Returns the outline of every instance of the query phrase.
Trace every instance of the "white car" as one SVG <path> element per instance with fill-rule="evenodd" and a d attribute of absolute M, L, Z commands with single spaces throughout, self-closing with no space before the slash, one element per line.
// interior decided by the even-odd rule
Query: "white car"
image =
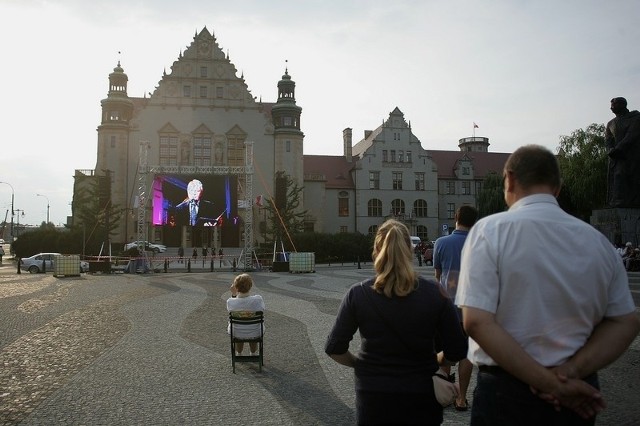
<path fill-rule="evenodd" d="M 146 242 L 141 242 L 143 247 L 145 251 L 152 251 L 155 253 L 161 253 L 165 252 L 167 248 L 165 245 Z M 138 243 L 139 242 L 136 241 L 126 244 L 124 248 L 125 250 L 126 251 L 134 247 L 138 247 Z"/>
<path fill-rule="evenodd" d="M 53 271 L 54 267 L 54 263 L 55 257 L 61 255 L 60 253 L 39 253 L 28 258 L 24 258 L 20 260 L 20 269 L 32 273 L 38 273 L 42 272 L 43 262 L 44 260 L 45 264 L 46 271 Z M 80 268 L 81 272 L 88 272 L 89 268 L 89 263 L 85 261 L 80 261 Z"/>

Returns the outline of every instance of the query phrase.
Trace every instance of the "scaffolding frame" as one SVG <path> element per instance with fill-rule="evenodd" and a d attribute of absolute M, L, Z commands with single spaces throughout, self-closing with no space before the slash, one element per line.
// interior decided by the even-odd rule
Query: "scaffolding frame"
<path fill-rule="evenodd" d="M 208 174 L 213 175 L 232 175 L 245 177 L 244 203 L 245 209 L 245 216 L 243 221 L 244 243 L 242 258 L 245 271 L 252 270 L 253 236 L 253 142 L 245 141 L 245 166 L 174 166 L 148 165 L 149 142 L 141 140 L 140 146 L 138 189 L 137 237 L 139 244 L 147 240 L 147 228 L 146 224 L 147 206 L 150 201 L 148 194 L 148 179 L 150 174 L 156 174 L 160 173 L 180 175 Z"/>

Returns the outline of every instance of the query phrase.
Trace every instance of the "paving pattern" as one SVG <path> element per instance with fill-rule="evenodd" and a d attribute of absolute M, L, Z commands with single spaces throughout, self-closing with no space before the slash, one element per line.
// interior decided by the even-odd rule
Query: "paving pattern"
<path fill-rule="evenodd" d="M 12 267 L 5 264 L 0 272 L 0 425 L 122 425 L 139 424 L 172 425 L 179 424 L 354 425 L 353 371 L 335 363 L 323 353 L 324 343 L 342 297 L 349 286 L 373 274 L 369 264 L 360 269 L 353 265 L 322 266 L 313 274 L 254 272 L 255 293 L 263 295 L 266 303 L 265 365 L 261 374 L 254 363 L 238 364 L 234 375 L 231 370 L 229 337 L 226 333 L 226 301 L 235 272 L 217 269 L 213 272 L 93 275 L 85 274 L 78 278 L 55 278 L 51 275 L 16 274 Z M 622 359 L 601 373 L 601 383 L 610 407 L 600 416 L 597 425 L 640 425 L 640 346 L 637 341 Z M 469 414 L 446 408 L 444 425 L 468 424 Z M 427 267 L 418 267 L 423 276 L 433 276 L 433 270 Z M 354 339 L 353 348 L 357 348 L 359 341 Z"/>

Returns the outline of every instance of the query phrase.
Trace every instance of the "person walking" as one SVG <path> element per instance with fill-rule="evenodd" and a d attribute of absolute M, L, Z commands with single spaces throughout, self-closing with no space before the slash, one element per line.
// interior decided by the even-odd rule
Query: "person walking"
<path fill-rule="evenodd" d="M 379 227 L 374 241 L 373 256 L 376 276 L 351 287 L 343 299 L 325 346 L 325 351 L 335 362 L 355 369 L 356 415 L 358 424 L 405 424 L 438 425 L 443 422 L 443 409 L 434 396 L 432 377 L 441 365 L 452 364 L 464 358 L 467 350 L 467 343 L 453 304 L 436 281 L 417 276 L 413 267 L 413 251 L 407 226 L 393 219 L 385 222 Z M 361 337 L 361 346 L 356 355 L 349 351 L 349 343 L 358 329 Z M 442 336 L 442 352 L 435 354 L 434 345 L 435 334 Z"/>
<path fill-rule="evenodd" d="M 509 210 L 480 219 L 470 231 L 462 251 L 461 268 L 455 304 L 462 307 L 464 327 L 469 336 L 469 358 L 479 369 L 471 414 L 471 425 L 594 425 L 596 414 L 606 407 L 598 382 L 597 371 L 614 361 L 626 350 L 640 330 L 640 324 L 630 292 L 627 274 L 620 258 L 612 244 L 594 227 L 562 211 L 556 199 L 561 187 L 560 171 L 555 155 L 544 147 L 529 144 L 519 148 L 509 157 L 504 167 L 504 197 Z M 590 249 L 576 250 L 577 246 Z"/>
<path fill-rule="evenodd" d="M 181 245 L 178 249 L 179 264 L 180 263 L 184 263 L 184 249 Z"/>
<path fill-rule="evenodd" d="M 433 262 L 435 277 L 452 300 L 455 300 L 459 277 L 461 252 L 468 233 L 477 220 L 478 212 L 472 205 L 462 205 L 455 213 L 455 229 L 450 235 L 441 237 L 436 240 L 433 253 Z M 458 374 L 460 393 L 454 403 L 455 410 L 464 411 L 468 410 L 467 392 L 471 378 L 473 366 L 469 360 L 465 358 L 458 363 Z M 459 320 L 462 324 L 462 311 L 458 308 Z M 444 368 L 445 372 L 449 373 L 448 368 Z"/>

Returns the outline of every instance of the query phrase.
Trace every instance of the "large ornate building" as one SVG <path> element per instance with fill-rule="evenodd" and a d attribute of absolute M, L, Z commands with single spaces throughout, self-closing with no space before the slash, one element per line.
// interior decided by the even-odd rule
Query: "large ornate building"
<path fill-rule="evenodd" d="M 275 174 L 282 170 L 304 189 L 301 204 L 306 213 L 305 230 L 320 232 L 352 232 L 371 233 L 387 217 L 397 217 L 409 225 L 412 233 L 426 239 L 434 239 L 453 223 L 453 213 L 460 204 L 474 204 L 483 179 L 489 171 L 500 172 L 508 154 L 488 153 L 488 139 L 474 137 L 459 140 L 459 151 L 435 151 L 424 148 L 397 107 L 377 130 L 366 131 L 362 140 L 354 144 L 351 129 L 345 129 L 342 136 L 343 156 L 303 155 L 304 136 L 300 120 L 302 111 L 295 98 L 295 84 L 287 70 L 277 84 L 276 102 L 265 102 L 253 96 L 227 55 L 220 48 L 214 35 L 204 28 L 162 77 L 153 93 L 141 98 L 128 96 L 128 78 L 119 62 L 110 75 L 107 97 L 101 101 L 102 115 L 98 133 L 96 166 L 94 170 L 75 170 L 73 216 L 79 207 L 77 193 L 86 190 L 88 182 L 99 180 L 106 182 L 111 203 L 125 212 L 111 240 L 124 243 L 141 236 L 173 246 L 252 247 L 263 241 L 266 234 L 246 231 L 265 227 L 265 212 L 251 200 L 257 195 L 275 196 Z M 178 210 L 192 198 L 191 184 L 194 180 L 205 182 L 196 196 L 200 207 L 200 217 L 193 224 L 185 222 L 189 215 Z"/>

